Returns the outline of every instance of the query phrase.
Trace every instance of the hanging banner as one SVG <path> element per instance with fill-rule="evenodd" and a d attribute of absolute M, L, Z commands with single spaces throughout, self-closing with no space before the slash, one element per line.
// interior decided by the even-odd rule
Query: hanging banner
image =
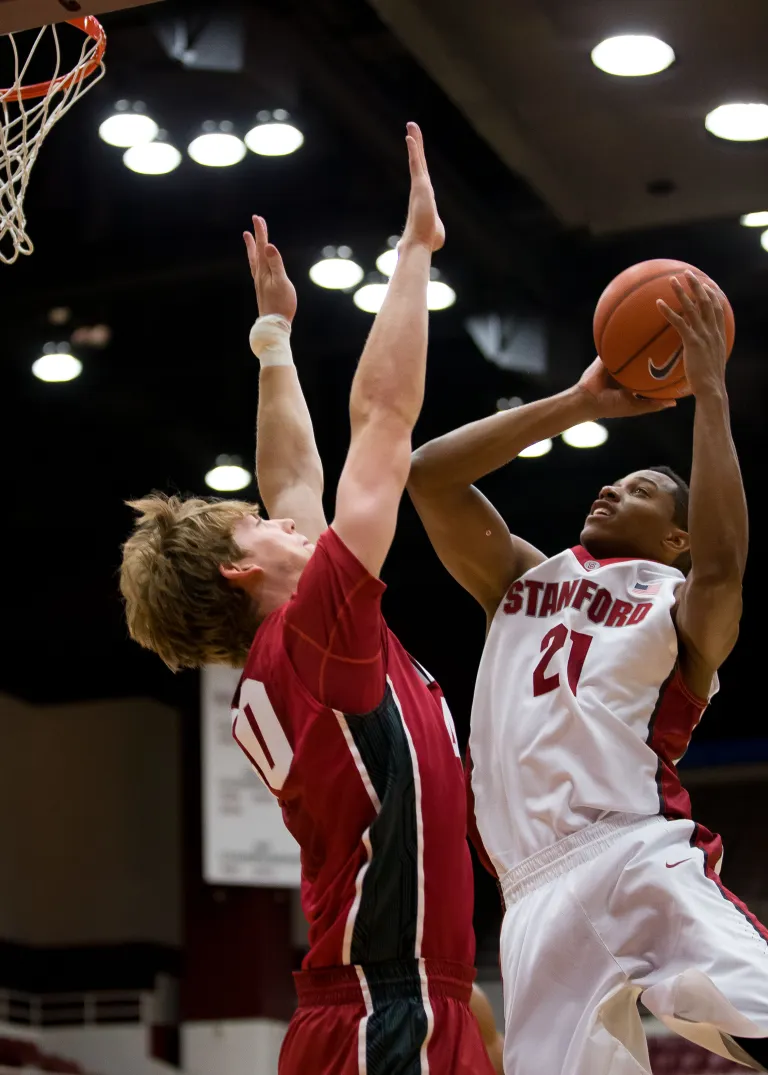
<path fill-rule="evenodd" d="M 211 884 L 295 887 L 300 886 L 300 855 L 298 846 L 285 827 L 277 800 L 263 783 L 232 735 L 231 703 L 240 675 L 239 671 L 214 665 L 201 673 L 203 817 L 203 871 L 205 880 Z"/>

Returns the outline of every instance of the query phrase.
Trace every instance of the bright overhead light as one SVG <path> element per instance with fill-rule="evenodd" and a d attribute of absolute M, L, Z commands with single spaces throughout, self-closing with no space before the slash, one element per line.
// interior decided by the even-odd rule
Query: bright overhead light
<path fill-rule="evenodd" d="M 256 154 L 270 156 L 279 156 L 291 154 L 300 148 L 304 141 L 304 135 L 296 126 L 289 122 L 289 113 L 281 108 L 272 112 L 262 111 L 257 114 L 257 123 L 245 136 L 245 142 L 248 148 Z"/>
<path fill-rule="evenodd" d="M 47 349 L 52 345 L 48 345 L 43 355 L 32 364 L 32 373 L 40 380 L 51 383 L 59 383 L 71 381 L 81 374 L 83 366 L 81 362 L 66 350 L 66 345 L 60 345 L 52 350 Z"/>
<path fill-rule="evenodd" d="M 534 458 L 542 456 L 546 454 L 552 449 L 553 443 L 551 439 L 546 439 L 535 443 L 527 447 L 518 453 L 518 457 L 523 458 Z"/>
<path fill-rule="evenodd" d="M 113 146 L 124 148 L 150 141 L 156 137 L 158 132 L 158 124 L 146 114 L 143 102 L 137 102 L 133 104 L 126 100 L 119 100 L 116 105 L 114 113 L 99 126 L 99 135 L 105 142 Z"/>
<path fill-rule="evenodd" d="M 762 233 L 761 240 L 760 239 L 762 248 L 768 252 L 768 230 Z"/>
<path fill-rule="evenodd" d="M 182 155 L 177 148 L 164 141 L 153 141 L 146 144 L 137 145 L 128 149 L 123 156 L 123 161 L 126 167 L 139 174 L 150 175 L 160 175 L 167 174 L 178 168 L 182 160 Z"/>
<path fill-rule="evenodd" d="M 670 66 L 675 58 L 674 50 L 662 40 L 649 35 L 621 35 L 608 38 L 599 43 L 591 52 L 591 59 L 595 66 L 609 74 L 626 77 L 648 76 L 664 70 Z"/>
<path fill-rule="evenodd" d="M 456 300 L 456 293 L 451 287 L 441 280 L 433 279 L 429 281 L 427 289 L 427 305 L 429 310 L 434 311 L 442 310 L 448 308 L 454 304 Z"/>
<path fill-rule="evenodd" d="M 591 448 L 601 446 L 608 439 L 608 432 L 604 425 L 596 422 L 589 421 L 577 425 L 565 431 L 562 435 L 562 439 L 570 446 L 576 448 Z"/>
<path fill-rule="evenodd" d="M 387 242 L 387 249 L 378 256 L 376 263 L 376 267 L 381 274 L 387 277 L 391 277 L 393 273 L 398 260 L 398 252 L 397 248 L 399 240 L 399 236 L 390 236 Z"/>
<path fill-rule="evenodd" d="M 353 296 L 353 300 L 356 306 L 364 312 L 376 314 L 381 308 L 388 290 L 388 283 L 373 282 L 364 285 L 355 292 Z"/>
<path fill-rule="evenodd" d="M 324 288 L 342 290 L 356 286 L 364 277 L 364 269 L 352 259 L 352 249 L 347 246 L 334 247 L 329 246 L 322 249 L 322 258 L 310 268 L 309 273 L 310 279 L 317 285 Z"/>
<path fill-rule="evenodd" d="M 208 487 L 220 492 L 232 492 L 242 490 L 252 483 L 253 475 L 241 465 L 240 461 L 237 457 L 219 456 L 216 460 L 216 466 L 206 473 L 205 480 Z"/>
<path fill-rule="evenodd" d="M 768 138 L 768 103 L 731 103 L 718 106 L 705 117 L 705 127 L 712 134 L 723 139 L 735 141 L 756 141 Z"/>
<path fill-rule="evenodd" d="M 740 219 L 740 223 L 746 227 L 768 227 L 768 211 L 761 211 L 744 214 Z"/>
<path fill-rule="evenodd" d="M 234 125 L 228 121 L 218 124 L 212 121 L 206 121 L 203 125 L 203 133 L 194 139 L 188 147 L 188 153 L 195 162 L 208 167 L 230 167 L 242 161 L 247 151 L 244 142 L 233 133 Z"/>

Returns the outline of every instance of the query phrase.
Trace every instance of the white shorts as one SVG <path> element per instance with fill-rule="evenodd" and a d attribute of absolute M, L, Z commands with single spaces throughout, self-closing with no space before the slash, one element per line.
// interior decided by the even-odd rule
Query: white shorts
<path fill-rule="evenodd" d="M 714 875 L 706 876 L 703 851 L 692 846 L 693 822 L 623 815 L 594 825 L 525 861 L 501 879 L 507 909 L 501 932 L 501 960 L 504 983 L 505 1025 L 505 1075 L 635 1075 L 652 1071 L 637 1005 L 638 1000 L 668 1027 L 721 1056 L 740 1056 L 729 1036 L 748 1038 L 768 1037 L 768 932 L 726 891 Z"/>

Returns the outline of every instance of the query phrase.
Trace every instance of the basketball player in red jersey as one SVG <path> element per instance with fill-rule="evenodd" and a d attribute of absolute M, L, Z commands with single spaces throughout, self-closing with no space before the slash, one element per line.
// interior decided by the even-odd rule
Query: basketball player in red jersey
<path fill-rule="evenodd" d="M 337 491 L 335 520 L 328 528 L 322 509 L 323 472 L 288 341 L 297 298 L 261 217 L 246 240 L 261 314 L 250 337 L 261 363 L 257 457 L 258 482 L 269 520 L 248 503 L 150 498 L 134 505 L 143 515 L 125 548 L 122 583 L 132 635 L 176 667 L 214 662 L 246 665 L 233 705 L 234 735 L 262 780 L 280 800 L 286 824 L 302 849 L 302 904 L 309 923 L 310 949 L 296 983 L 300 1002 L 281 1051 L 280 1075 L 444 1075 L 490 1075 L 489 1059 L 469 1003 L 474 972 L 473 879 L 467 843 L 463 772 L 451 716 L 436 681 L 408 655 L 382 619 L 380 572 L 394 535 L 398 509 L 410 466 L 411 434 L 423 403 L 428 321 L 426 294 L 432 254 L 444 241 L 418 127 L 410 124 L 407 138 L 411 175 L 410 206 L 395 273 L 358 365 L 350 398 L 351 442 Z"/>
<path fill-rule="evenodd" d="M 687 288 L 673 281 L 681 312 L 660 306 L 683 340 L 686 374 L 696 401 L 691 488 L 667 468 L 643 469 L 604 486 L 588 515 L 579 546 L 549 558 L 515 535 L 472 483 L 513 459 L 522 449 L 583 421 L 644 413 L 660 406 L 636 399 L 613 383 L 599 361 L 566 393 L 473 423 L 415 452 L 409 489 L 436 550 L 449 571 L 484 606 L 490 626 L 475 692 L 470 740 L 474 813 L 486 863 L 499 879 L 507 909 L 500 939 L 505 990 L 505 1069 L 508 1075 L 630 1075 L 651 1070 L 637 999 L 671 1028 L 710 1050 L 759 1070 L 768 1070 L 768 932 L 720 882 L 721 840 L 693 822 L 676 766 L 717 685 L 716 673 L 738 638 L 748 537 L 746 501 L 730 427 L 725 378 L 726 352 L 723 309 L 716 293 L 687 273 Z"/>

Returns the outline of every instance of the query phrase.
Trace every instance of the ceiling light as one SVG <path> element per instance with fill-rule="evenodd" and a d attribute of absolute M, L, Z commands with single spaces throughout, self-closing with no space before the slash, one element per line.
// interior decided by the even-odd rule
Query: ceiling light
<path fill-rule="evenodd" d="M 551 439 L 546 439 L 535 443 L 527 447 L 518 453 L 518 457 L 525 458 L 534 458 L 542 456 L 546 454 L 552 449 L 553 443 Z"/>
<path fill-rule="evenodd" d="M 253 475 L 241 465 L 239 457 L 222 455 L 216 458 L 216 465 L 205 476 L 205 481 L 208 487 L 220 492 L 232 492 L 241 490 L 250 485 L 253 479 Z"/>
<path fill-rule="evenodd" d="M 436 270 L 432 270 L 433 275 L 428 284 L 427 291 L 427 306 L 430 311 L 437 311 L 449 308 L 456 302 L 456 293 L 448 284 L 436 277 L 438 275 Z"/>
<path fill-rule="evenodd" d="M 75 379 L 82 371 L 82 363 L 70 353 L 68 343 L 60 344 L 46 344 L 43 355 L 32 364 L 32 373 L 40 380 L 51 383 L 58 383 L 65 382 Z"/>
<path fill-rule="evenodd" d="M 362 311 L 369 313 L 377 314 L 382 306 L 388 290 L 389 285 L 388 281 L 377 279 L 377 274 L 371 274 L 368 282 L 357 290 L 353 296 L 354 304 Z"/>
<path fill-rule="evenodd" d="M 203 126 L 203 133 L 194 139 L 188 147 L 189 156 L 197 163 L 209 167 L 230 167 L 242 161 L 246 154 L 246 147 L 242 140 L 233 133 L 234 127 L 229 121 L 218 124 L 208 120 Z"/>
<path fill-rule="evenodd" d="M 376 263 L 376 267 L 381 274 L 387 277 L 392 277 L 398 258 L 397 245 L 399 241 L 399 236 L 391 236 L 388 240 L 388 248 L 378 256 Z"/>
<path fill-rule="evenodd" d="M 125 100 L 117 101 L 114 113 L 99 126 L 99 134 L 103 141 L 113 146 L 124 148 L 152 141 L 158 133 L 158 124 L 144 112 L 145 107 L 142 102 L 131 103 Z"/>
<path fill-rule="evenodd" d="M 740 219 L 740 223 L 746 227 L 768 227 L 768 211 L 762 211 L 744 214 Z"/>
<path fill-rule="evenodd" d="M 761 245 L 764 250 L 768 251 L 768 230 L 762 233 L 761 240 Z"/>
<path fill-rule="evenodd" d="M 627 77 L 648 76 L 662 71 L 670 66 L 675 58 L 674 50 L 662 40 L 648 35 L 621 35 L 608 38 L 599 43 L 592 51 L 591 58 L 594 65 L 608 74 Z"/>
<path fill-rule="evenodd" d="M 245 143 L 250 150 L 256 154 L 270 156 L 279 156 L 291 154 L 300 148 L 304 141 L 304 137 L 301 131 L 289 121 L 289 115 L 285 110 L 279 109 L 272 112 L 258 112 L 256 125 L 245 136 Z"/>
<path fill-rule="evenodd" d="M 768 138 L 768 103 L 732 103 L 718 106 L 705 117 L 705 127 L 712 134 L 720 138 L 735 141 L 755 141 Z"/>
<path fill-rule="evenodd" d="M 562 435 L 562 439 L 570 446 L 576 448 L 591 448 L 601 446 L 608 439 L 608 432 L 604 425 L 596 422 L 589 421 L 577 425 L 565 431 Z"/>
<path fill-rule="evenodd" d="M 309 273 L 310 278 L 315 284 L 324 288 L 341 290 L 353 287 L 363 279 L 364 269 L 352 259 L 352 249 L 347 246 L 334 247 L 329 246 L 322 249 L 322 258 L 310 268 Z"/>
<path fill-rule="evenodd" d="M 126 167 L 139 174 L 150 175 L 160 175 L 167 174 L 178 168 L 182 160 L 182 155 L 178 149 L 164 140 L 166 135 L 161 130 L 156 140 L 148 143 L 134 146 L 128 149 L 123 156 L 123 161 Z"/>

